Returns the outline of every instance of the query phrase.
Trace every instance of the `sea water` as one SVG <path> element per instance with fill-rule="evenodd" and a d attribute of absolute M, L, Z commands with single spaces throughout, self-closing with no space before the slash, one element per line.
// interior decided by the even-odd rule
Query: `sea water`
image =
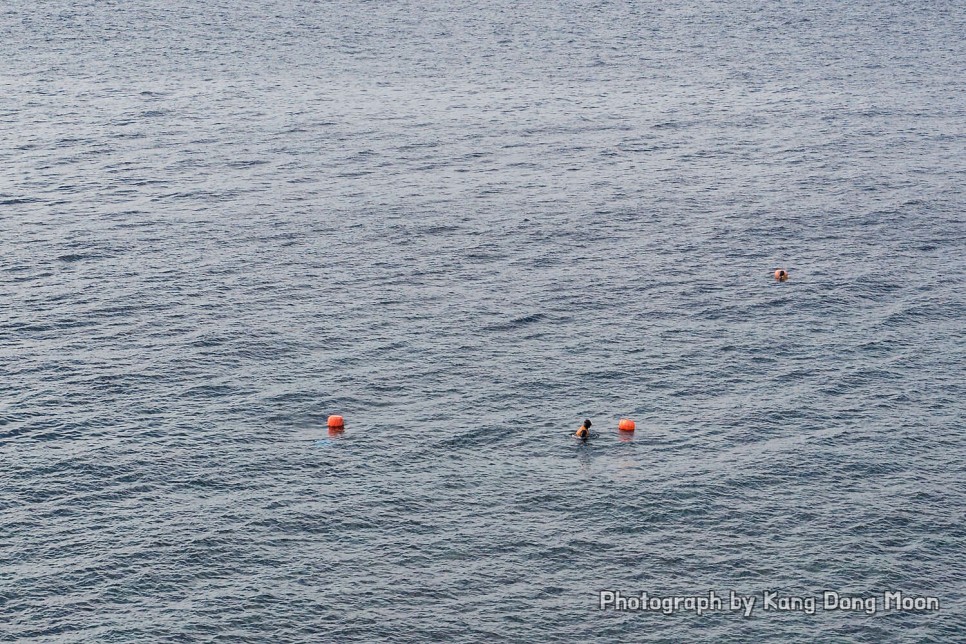
<path fill-rule="evenodd" d="M 961 2 L 748 2 L 384 2 L 11 0 L 0 13 L 0 639 L 38 642 L 331 641 L 950 641 L 963 637 L 966 534 L 963 290 L 966 189 L 966 9 Z M 803 603 L 830 591 L 844 598 L 937 597 L 939 610 L 762 610 L 765 592 Z M 600 609 L 601 591 L 637 597 L 725 597 L 720 610 L 656 612 Z M 585 445 L 568 437 L 586 417 L 601 435 Z M 345 434 L 327 436 L 328 414 L 345 415 Z M 635 419 L 637 432 L 617 434 L 620 417 Z"/>

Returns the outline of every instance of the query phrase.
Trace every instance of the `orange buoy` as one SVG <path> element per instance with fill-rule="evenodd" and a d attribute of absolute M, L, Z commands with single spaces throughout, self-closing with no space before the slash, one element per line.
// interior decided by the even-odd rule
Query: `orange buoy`
<path fill-rule="evenodd" d="M 626 431 L 631 432 L 635 430 L 636 426 L 634 420 L 624 418 L 619 421 L 618 429 L 622 431 Z"/>
<path fill-rule="evenodd" d="M 329 415 L 327 423 L 329 429 L 332 430 L 340 431 L 344 429 L 344 418 L 340 415 Z"/>
<path fill-rule="evenodd" d="M 778 269 L 774 272 L 774 276 L 777 281 L 783 282 L 788 279 L 788 272 L 784 269 Z"/>

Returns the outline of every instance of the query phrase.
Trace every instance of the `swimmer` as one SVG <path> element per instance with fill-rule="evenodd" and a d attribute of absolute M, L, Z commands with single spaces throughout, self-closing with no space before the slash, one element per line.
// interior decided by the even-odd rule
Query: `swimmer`
<path fill-rule="evenodd" d="M 583 423 L 579 429 L 575 432 L 574 437 L 581 439 L 586 441 L 590 436 L 589 428 L 593 425 L 589 419 L 585 419 Z"/>
<path fill-rule="evenodd" d="M 788 274 L 786 270 L 782 269 L 775 270 L 775 279 L 778 281 L 783 282 L 788 279 Z"/>

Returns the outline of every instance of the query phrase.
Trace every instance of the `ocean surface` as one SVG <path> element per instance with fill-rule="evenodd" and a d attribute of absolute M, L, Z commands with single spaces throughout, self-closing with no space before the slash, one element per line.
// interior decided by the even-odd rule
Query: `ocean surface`
<path fill-rule="evenodd" d="M 966 297 L 966 4 L 950 1 L 745 0 L 641 2 L 369 1 L 7 0 L 0 16 L 0 640 L 30 642 L 668 642 L 966 642 Z M 662 596 L 757 595 L 756 611 L 618 611 L 598 608 L 599 590 Z M 821 599 L 825 590 L 878 601 L 877 610 L 764 610 L 764 592 Z M 940 610 L 883 610 L 883 593 L 938 597 Z M 601 436 L 583 445 L 569 436 L 586 417 Z M 346 432 L 328 436 L 329 414 L 346 416 Z M 616 432 L 622 416 L 638 422 L 633 435 Z"/>

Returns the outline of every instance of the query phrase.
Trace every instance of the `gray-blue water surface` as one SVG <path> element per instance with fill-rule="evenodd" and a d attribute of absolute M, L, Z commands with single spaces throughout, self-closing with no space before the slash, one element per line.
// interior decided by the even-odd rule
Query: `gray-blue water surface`
<path fill-rule="evenodd" d="M 961 2 L 750 2 L 386 2 L 10 0 L 0 10 L 0 639 L 37 642 L 332 641 L 961 641 L 966 635 L 966 442 L 963 431 L 966 132 L 966 9 Z M 736 592 L 759 596 L 754 615 L 600 611 L 597 592 L 606 589 L 663 596 Z M 892 590 L 940 598 L 940 611 L 764 611 L 759 604 L 765 591 L 819 598 L 825 589 L 867 598 Z M 584 446 L 567 436 L 587 416 L 601 436 Z M 343 436 L 326 435 L 328 414 L 347 417 Z M 634 436 L 619 436 L 615 425 L 625 415 L 638 421 Z M 788 283 L 770 278 L 777 266 L 790 269 Z"/>

